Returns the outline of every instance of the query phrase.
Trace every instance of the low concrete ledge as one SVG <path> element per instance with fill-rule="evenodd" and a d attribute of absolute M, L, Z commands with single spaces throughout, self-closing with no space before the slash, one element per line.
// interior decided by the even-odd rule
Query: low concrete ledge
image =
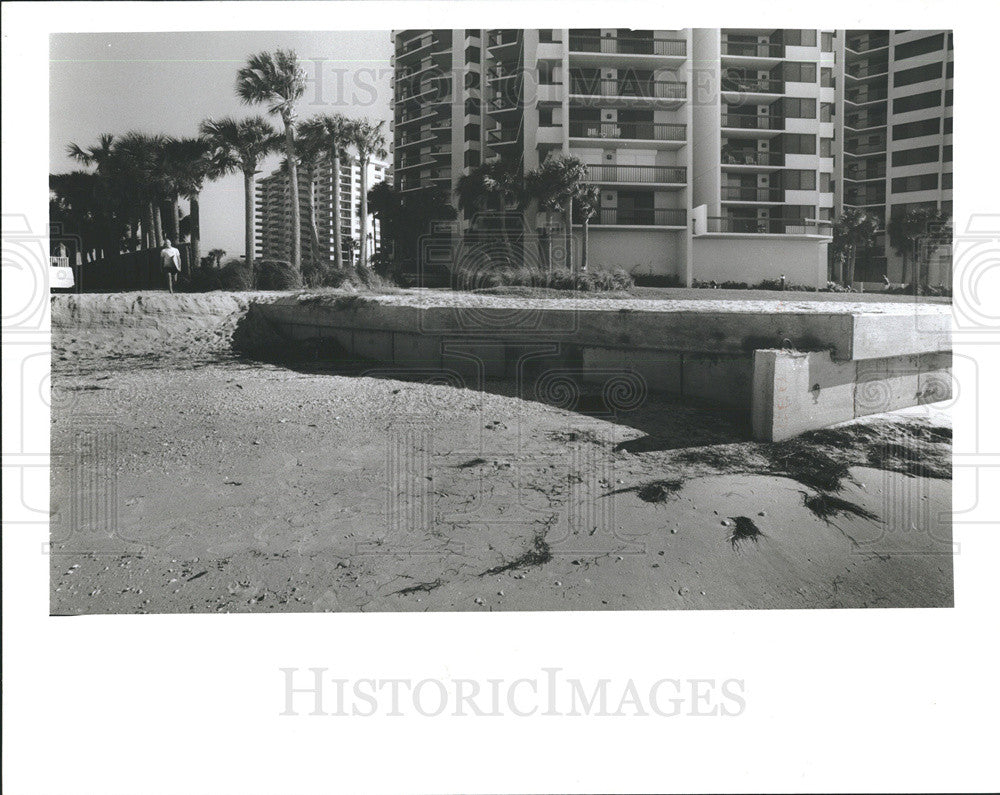
<path fill-rule="evenodd" d="M 810 430 L 868 415 L 949 399 L 952 393 L 951 352 L 940 352 L 843 362 L 834 361 L 827 352 L 801 352 L 786 350 L 759 350 L 754 353 L 751 410 L 751 421 L 754 438 L 766 441 L 780 441 Z"/>
<path fill-rule="evenodd" d="M 487 378 L 517 379 L 522 396 L 534 400 L 559 384 L 587 385 L 603 394 L 642 394 L 648 390 L 679 394 L 748 412 L 755 439 L 778 441 L 808 430 L 870 414 L 948 398 L 951 394 L 950 307 L 938 305 L 749 301 L 655 301 L 591 299 L 527 299 L 445 293 L 407 293 L 376 298 L 334 295 L 289 297 L 254 307 L 288 339 L 332 339 L 350 355 L 389 365 L 379 372 L 439 372 L 456 385 L 480 390 Z"/>

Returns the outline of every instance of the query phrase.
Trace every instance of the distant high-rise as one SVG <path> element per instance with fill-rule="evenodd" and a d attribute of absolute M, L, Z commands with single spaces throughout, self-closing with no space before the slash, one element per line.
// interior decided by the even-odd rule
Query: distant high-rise
<path fill-rule="evenodd" d="M 348 240 L 353 239 L 356 244 L 360 244 L 360 224 L 361 168 L 356 160 L 341 164 L 341 206 L 338 214 L 333 211 L 333 168 L 326 163 L 318 169 L 314 186 L 318 234 L 320 245 L 320 258 L 324 264 L 334 259 L 334 218 L 340 218 L 345 259 L 350 251 Z M 256 257 L 264 259 L 288 260 L 290 255 L 291 204 L 288 175 L 281 169 L 277 169 L 268 176 L 257 180 L 256 229 Z M 313 256 L 309 208 L 310 196 L 308 176 L 300 166 L 299 173 L 299 198 L 301 210 L 303 263 L 311 262 Z M 391 181 L 391 169 L 388 163 L 373 160 L 368 167 L 368 189 L 380 182 Z M 367 227 L 370 238 L 369 252 L 375 251 L 379 242 L 379 230 L 371 214 Z"/>
<path fill-rule="evenodd" d="M 754 282 L 784 274 L 812 285 L 826 281 L 825 255 L 833 212 L 833 31 L 753 29 L 638 30 L 612 29 L 464 29 L 395 31 L 394 169 L 403 192 L 434 184 L 451 193 L 462 172 L 499 155 L 530 171 L 553 152 L 576 156 L 588 165 L 589 180 L 601 188 L 600 209 L 590 225 L 590 261 L 599 266 L 619 265 L 635 272 L 674 276 L 686 284 L 697 278 Z M 530 210 L 526 218 L 528 229 L 542 227 L 546 219 Z M 743 251 L 744 266 L 727 264 L 726 251 Z"/>
<path fill-rule="evenodd" d="M 837 83 L 844 111 L 837 117 L 837 172 L 836 209 L 862 208 L 878 215 L 884 230 L 894 216 L 916 207 L 935 208 L 952 215 L 953 42 L 950 30 L 851 30 L 838 32 Z M 866 271 L 858 276 L 873 281 L 887 274 L 892 282 L 904 281 L 902 256 L 894 251 L 884 231 L 879 237 L 877 256 L 859 265 Z M 948 261 L 934 264 L 938 271 L 928 274 L 929 282 L 950 284 Z"/>

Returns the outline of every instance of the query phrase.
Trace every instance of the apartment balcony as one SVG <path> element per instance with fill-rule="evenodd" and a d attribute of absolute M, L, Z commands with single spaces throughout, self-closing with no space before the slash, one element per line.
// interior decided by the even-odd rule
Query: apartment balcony
<path fill-rule="evenodd" d="M 587 165 L 588 181 L 599 184 L 616 185 L 652 185 L 680 189 L 686 185 L 686 168 L 669 166 L 630 166 L 602 164 Z"/>
<path fill-rule="evenodd" d="M 424 37 L 419 37 L 405 44 L 395 52 L 395 65 L 410 64 L 421 59 L 432 52 L 450 50 L 452 43 L 449 37 L 445 38 L 437 36 L 431 36 L 429 41 L 423 42 Z"/>
<path fill-rule="evenodd" d="M 845 141 L 844 148 L 845 154 L 851 156 L 868 156 L 876 154 L 882 154 L 886 152 L 886 141 L 883 139 L 874 142 L 863 144 L 854 143 L 850 141 Z"/>
<path fill-rule="evenodd" d="M 847 76 L 856 80 L 864 80 L 870 78 L 882 76 L 886 76 L 888 71 L 888 60 L 880 60 L 876 62 L 866 63 L 855 63 L 846 65 L 845 72 Z"/>
<path fill-rule="evenodd" d="M 678 107 L 685 101 L 687 94 L 686 83 L 679 81 L 661 81 L 630 79 L 600 79 L 570 78 L 570 96 L 575 99 L 600 97 L 604 107 L 619 107 L 651 104 L 666 107 Z"/>
<path fill-rule="evenodd" d="M 785 127 L 784 117 L 771 115 L 759 115 L 755 113 L 725 113 L 721 114 L 721 126 L 725 131 L 726 136 L 732 138 L 750 138 L 771 137 L 783 131 Z"/>
<path fill-rule="evenodd" d="M 615 141 L 626 147 L 657 148 L 676 148 L 684 145 L 686 141 L 686 125 L 680 124 L 645 122 L 626 122 L 574 121 L 570 120 L 569 125 L 569 137 L 584 142 Z"/>
<path fill-rule="evenodd" d="M 789 218 L 771 216 L 767 218 L 727 216 L 728 217 L 707 217 L 705 232 L 719 234 L 756 234 L 817 235 L 830 236 L 832 232 L 832 222 L 815 219 Z"/>
<path fill-rule="evenodd" d="M 487 144 L 494 148 L 516 145 L 520 143 L 521 139 L 521 128 L 513 129 L 500 127 L 492 129 L 487 132 Z"/>
<path fill-rule="evenodd" d="M 730 105 L 751 103 L 757 100 L 759 104 L 767 104 L 774 100 L 774 96 L 783 94 L 785 88 L 783 80 L 770 78 L 760 78 L 729 73 L 725 73 L 721 80 L 722 98 L 725 103 Z"/>
<path fill-rule="evenodd" d="M 886 176 L 886 169 L 883 162 L 880 167 L 866 168 L 856 168 L 848 167 L 844 174 L 844 179 L 848 181 L 860 182 L 876 180 L 884 180 Z"/>
<path fill-rule="evenodd" d="M 887 126 L 887 116 L 884 114 L 855 114 L 846 116 L 844 123 L 845 128 L 855 131 L 859 131 Z"/>
<path fill-rule="evenodd" d="M 520 30 L 516 29 L 499 29 L 489 31 L 487 42 L 487 48 L 493 57 L 499 57 L 505 54 L 510 54 L 517 51 L 521 46 L 523 42 Z"/>
<path fill-rule="evenodd" d="M 737 148 L 723 149 L 719 156 L 723 168 L 761 170 L 776 169 L 784 166 L 785 158 L 783 153 L 771 151 L 759 151 L 752 149 L 741 150 Z"/>
<path fill-rule="evenodd" d="M 633 226 L 671 228 L 684 229 L 687 225 L 687 212 L 683 209 L 625 208 L 601 208 L 589 224 L 593 226 Z"/>
<path fill-rule="evenodd" d="M 848 37 L 845 44 L 845 49 L 854 53 L 860 53 L 869 52 L 887 47 L 889 43 L 888 32 L 879 32 Z"/>
<path fill-rule="evenodd" d="M 785 49 L 783 44 L 750 42 L 742 41 L 730 41 L 724 36 L 721 43 L 721 53 L 723 57 L 764 59 L 782 60 L 785 56 Z"/>
<path fill-rule="evenodd" d="M 411 136 L 401 135 L 395 146 L 396 151 L 419 145 L 424 145 L 439 140 L 436 134 L 422 129 L 419 133 Z"/>
<path fill-rule="evenodd" d="M 779 203 L 784 201 L 783 190 L 779 188 L 774 188 L 751 186 L 721 186 L 721 198 L 723 202 Z"/>
<path fill-rule="evenodd" d="M 844 205 L 854 207 L 861 207 L 880 206 L 886 204 L 886 196 L 884 191 L 847 191 L 844 197 Z"/>
<path fill-rule="evenodd" d="M 629 36 L 597 36 L 590 34 L 574 34 L 571 30 L 568 43 L 571 61 L 575 64 L 605 65 L 611 63 L 640 67 L 647 66 L 652 68 L 679 65 L 687 58 L 687 44 L 684 38 L 664 38 Z"/>
<path fill-rule="evenodd" d="M 845 93 L 845 100 L 848 104 L 857 105 L 863 105 L 887 100 L 888 92 L 886 88 L 882 86 L 873 86 L 868 84 L 864 84 L 859 88 L 848 89 Z"/>

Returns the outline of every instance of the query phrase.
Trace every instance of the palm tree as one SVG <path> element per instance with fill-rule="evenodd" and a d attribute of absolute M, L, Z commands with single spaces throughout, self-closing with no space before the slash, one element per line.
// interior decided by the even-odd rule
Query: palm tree
<path fill-rule="evenodd" d="M 875 246 L 875 239 L 879 229 L 878 221 L 875 216 L 861 209 L 849 209 L 840 216 L 834 225 L 832 246 L 837 260 L 846 264 L 846 272 L 841 274 L 843 286 L 849 286 L 854 283 L 856 261 L 858 252 L 870 249 Z"/>
<path fill-rule="evenodd" d="M 112 204 L 115 199 L 121 199 L 121 191 L 116 189 L 117 163 L 113 135 L 105 133 L 100 136 L 97 145 L 85 149 L 74 142 L 67 146 L 68 155 L 84 165 L 94 167 L 97 177 L 95 197 L 97 204 L 92 210 L 92 232 L 99 248 L 104 249 L 104 256 L 111 256 L 120 252 L 116 244 L 120 234 L 116 234 Z"/>
<path fill-rule="evenodd" d="M 292 245 L 291 256 L 293 268 L 301 274 L 301 213 L 298 198 L 298 172 L 296 163 L 295 130 L 296 115 L 295 104 L 303 95 L 306 87 L 305 74 L 294 51 L 279 49 L 272 53 L 262 52 L 250 56 L 246 65 L 237 72 L 236 92 L 244 104 L 268 104 L 268 113 L 281 117 L 284 126 L 285 154 L 287 158 L 290 184 L 292 225 L 291 236 Z"/>
<path fill-rule="evenodd" d="M 305 177 L 308 187 L 308 203 L 310 238 L 310 269 L 314 274 L 325 269 L 327 257 L 321 257 L 316 201 L 316 186 L 319 168 L 325 153 L 324 142 L 314 137 L 302 135 L 298 138 L 296 144 L 299 164 L 305 171 Z"/>
<path fill-rule="evenodd" d="M 191 249 L 189 260 L 189 268 L 200 264 L 200 215 L 199 198 L 205 179 L 216 175 L 217 170 L 211 156 L 211 145 L 203 139 L 197 138 L 169 139 L 163 147 L 162 165 L 172 207 L 173 231 L 178 242 L 181 236 L 181 224 L 178 198 L 183 197 L 190 202 L 189 224 Z"/>
<path fill-rule="evenodd" d="M 917 207 L 891 216 L 887 229 L 890 244 L 896 252 L 903 257 L 902 283 L 908 284 L 911 280 L 915 291 L 921 279 L 918 266 L 919 246 L 921 242 L 934 234 L 934 230 L 940 228 L 948 218 L 935 208 L 925 208 Z M 911 259 L 914 267 L 910 267 Z"/>
<path fill-rule="evenodd" d="M 526 176 L 527 194 L 535 199 L 548 216 L 553 212 L 562 212 L 567 267 L 572 267 L 572 211 L 573 201 L 587 175 L 587 167 L 580 159 L 572 156 L 559 155 L 548 157 L 539 167 Z"/>
<path fill-rule="evenodd" d="M 162 135 L 150 135 L 133 131 L 116 139 L 114 146 L 117 169 L 123 182 L 129 185 L 135 194 L 135 200 L 141 213 L 145 247 L 154 248 L 162 244 L 162 224 L 159 205 L 163 198 L 163 176 L 159 166 L 161 153 L 168 139 Z"/>
<path fill-rule="evenodd" d="M 223 174 L 241 171 L 244 178 L 245 239 L 246 263 L 252 269 L 254 258 L 254 178 L 264 157 L 278 149 L 280 145 L 279 137 L 269 122 L 261 116 L 255 116 L 240 120 L 228 117 L 215 121 L 206 119 L 200 126 L 200 132 L 211 147 L 215 174 Z"/>
<path fill-rule="evenodd" d="M 335 268 L 340 271 L 343 267 L 343 238 L 340 214 L 341 198 L 341 185 L 340 174 L 342 161 L 349 157 L 348 148 L 353 143 L 354 123 L 340 114 L 327 114 L 313 117 L 300 125 L 301 136 L 324 143 L 333 173 L 333 191 L 334 221 L 333 232 L 334 240 Z"/>
<path fill-rule="evenodd" d="M 385 122 L 381 121 L 377 124 L 372 124 L 366 120 L 359 120 L 352 125 L 352 142 L 357 152 L 360 170 L 361 205 L 360 210 L 360 253 L 359 264 L 364 268 L 368 263 L 367 229 L 368 221 L 367 203 L 368 181 L 368 166 L 373 158 L 384 159 L 388 156 L 384 131 Z"/>
<path fill-rule="evenodd" d="M 227 252 L 223 249 L 219 248 L 213 248 L 208 252 L 208 256 L 214 263 L 214 267 L 218 268 L 221 266 L 222 260 Z"/>
<path fill-rule="evenodd" d="M 582 243 L 581 270 L 586 272 L 588 265 L 589 223 L 600 207 L 600 189 L 594 184 L 580 184 L 574 199 L 574 205 L 578 215 L 581 219 L 583 228 Z"/>

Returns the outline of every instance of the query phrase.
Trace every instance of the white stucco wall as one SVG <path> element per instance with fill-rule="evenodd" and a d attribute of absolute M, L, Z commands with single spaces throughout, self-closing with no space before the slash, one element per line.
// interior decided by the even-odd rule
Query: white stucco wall
<path fill-rule="evenodd" d="M 681 231 L 595 228 L 591 226 L 589 234 L 588 268 L 611 270 L 620 267 L 631 273 L 652 274 L 677 274 L 683 278 L 683 255 L 682 238 L 687 232 Z M 579 263 L 582 249 L 582 230 L 576 229 L 575 234 L 574 255 Z"/>
<path fill-rule="evenodd" d="M 696 236 L 692 240 L 693 278 L 700 281 L 724 281 L 745 282 L 751 286 L 765 279 L 778 279 L 783 273 L 790 284 L 820 288 L 826 285 L 828 240 L 817 238 L 770 237 L 759 235 Z"/>

